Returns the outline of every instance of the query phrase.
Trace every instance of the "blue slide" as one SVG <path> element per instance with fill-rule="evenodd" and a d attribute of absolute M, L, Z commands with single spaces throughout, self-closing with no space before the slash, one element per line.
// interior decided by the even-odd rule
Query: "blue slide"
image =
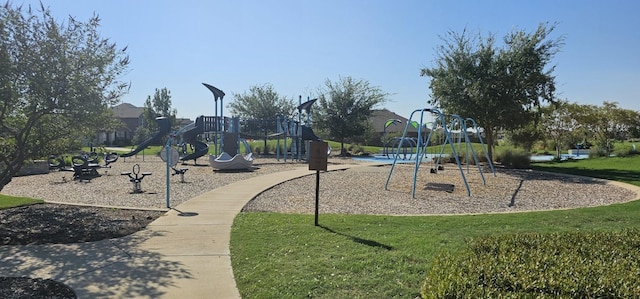
<path fill-rule="evenodd" d="M 204 121 L 203 116 L 199 116 L 196 120 L 194 128 L 186 131 L 182 134 L 183 141 L 193 146 L 194 150 L 193 153 L 186 155 L 181 158 L 182 161 L 194 160 L 194 164 L 196 163 L 196 159 L 205 155 L 208 153 L 208 145 L 204 142 L 197 140 L 197 135 L 204 133 Z"/>
<path fill-rule="evenodd" d="M 164 117 L 157 117 L 156 120 L 159 128 L 154 135 L 137 146 L 137 148 L 130 152 L 125 154 L 120 155 L 120 157 L 128 157 L 136 155 L 139 152 L 143 150 L 150 145 L 154 143 L 161 141 L 162 137 L 168 134 L 170 130 L 170 123 L 168 118 Z"/>

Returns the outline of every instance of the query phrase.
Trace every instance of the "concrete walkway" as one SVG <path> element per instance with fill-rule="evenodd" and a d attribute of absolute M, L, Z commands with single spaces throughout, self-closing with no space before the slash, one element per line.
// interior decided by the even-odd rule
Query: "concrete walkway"
<path fill-rule="evenodd" d="M 282 182 L 314 173 L 305 167 L 288 171 L 256 177 L 221 187 L 193 198 L 170 211 L 150 224 L 145 230 L 123 238 L 86 243 L 57 245 L 0 246 L 0 276 L 22 276 L 34 278 L 49 278 L 65 283 L 75 290 L 79 298 L 240 298 L 231 267 L 229 244 L 231 227 L 235 217 L 246 203 L 263 191 Z M 333 165 L 329 166 L 329 171 L 369 165 Z"/>

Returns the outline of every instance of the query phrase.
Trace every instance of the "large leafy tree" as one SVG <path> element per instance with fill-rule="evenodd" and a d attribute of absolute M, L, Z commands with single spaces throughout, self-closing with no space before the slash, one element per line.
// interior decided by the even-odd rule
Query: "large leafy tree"
<path fill-rule="evenodd" d="M 541 118 L 539 123 L 539 127 L 545 137 L 551 140 L 556 150 L 556 158 L 560 159 L 562 151 L 567 148 L 572 144 L 579 143 L 584 140 L 584 126 L 576 119 L 576 115 L 582 110 L 581 106 L 575 103 L 570 103 L 567 101 L 557 101 L 556 103 L 546 106 L 541 109 Z"/>
<path fill-rule="evenodd" d="M 264 152 L 267 153 L 267 137 L 270 132 L 275 130 L 276 126 L 276 118 L 278 115 L 282 116 L 291 114 L 295 107 L 293 100 L 279 95 L 275 90 L 271 84 L 264 84 L 250 87 L 249 91 L 239 94 L 233 94 L 234 100 L 227 105 L 233 115 L 240 117 L 244 122 L 243 130 L 248 133 L 255 132 L 261 132 L 264 137 Z"/>
<path fill-rule="evenodd" d="M 388 94 L 382 91 L 379 87 L 371 86 L 369 82 L 364 80 L 357 80 L 351 77 L 345 77 L 333 82 L 328 79 L 325 82 L 325 86 L 320 89 L 319 103 L 320 107 L 314 117 L 314 125 L 329 134 L 329 138 L 337 140 L 341 143 L 341 153 L 344 153 L 344 143 L 352 138 L 364 135 L 370 124 L 368 120 L 371 115 L 373 108 L 385 102 Z"/>
<path fill-rule="evenodd" d="M 177 109 L 172 108 L 171 95 L 169 90 L 166 87 L 161 89 L 156 88 L 153 97 L 147 96 L 144 106 L 143 118 L 144 122 L 143 126 L 138 127 L 135 134 L 134 142 L 138 144 L 142 141 L 150 137 L 152 133 L 158 129 L 158 126 L 156 120 L 157 117 L 166 117 L 170 119 L 170 124 L 175 125 L 177 114 Z"/>
<path fill-rule="evenodd" d="M 128 84 L 120 81 L 119 77 L 126 71 L 129 61 L 124 49 L 118 49 L 114 43 L 100 36 L 98 31 L 100 20 L 96 15 L 85 23 L 70 17 L 65 22 L 57 23 L 48 9 L 41 5 L 37 11 L 31 8 L 13 7 L 8 3 L 0 7 L 0 191 L 20 169 L 25 161 L 45 157 L 52 153 L 66 151 L 79 140 L 93 135 L 98 131 L 113 128 L 114 124 L 109 110 L 128 89 Z"/>
<path fill-rule="evenodd" d="M 555 98 L 555 78 L 553 74 L 555 66 L 548 65 L 563 43 L 564 37 L 554 38 L 549 37 L 556 26 L 541 24 L 534 32 L 514 31 L 504 36 L 504 46 L 500 48 L 496 45 L 494 36 L 471 36 L 466 30 L 460 33 L 450 31 L 443 39 L 444 44 L 437 48 L 437 55 L 434 67 L 421 69 L 421 75 L 431 77 L 430 88 L 433 95 L 429 103 L 448 113 L 474 118 L 479 125 L 483 127 L 489 147 L 489 155 L 493 158 L 493 147 L 496 133 L 502 129 L 509 130 L 519 128 L 528 124 L 537 116 L 542 102 L 553 102 Z"/>
<path fill-rule="evenodd" d="M 586 128 L 585 133 L 586 138 L 593 141 L 601 153 L 608 156 L 613 151 L 613 141 L 626 139 L 633 136 L 638 127 L 639 123 L 640 114 L 636 111 L 620 108 L 616 102 L 608 102 L 604 101 L 602 106 L 590 105 L 582 105 L 580 111 L 573 116 L 580 124 Z"/>

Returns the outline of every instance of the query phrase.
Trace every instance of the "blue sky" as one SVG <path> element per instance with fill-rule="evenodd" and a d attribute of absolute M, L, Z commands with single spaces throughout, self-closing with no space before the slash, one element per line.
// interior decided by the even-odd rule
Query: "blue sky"
<path fill-rule="evenodd" d="M 560 97 L 577 103 L 600 105 L 605 101 L 616 101 L 622 108 L 640 110 L 640 36 L 640 1 L 556 1 L 426 1 L 331 0 L 313 1 L 261 1 L 257 0 L 215 1 L 140 1 L 120 0 L 100 1 L 70 0 L 42 1 L 61 22 L 70 15 L 86 22 L 95 12 L 101 19 L 100 33 L 122 47 L 127 46 L 131 61 L 130 70 L 123 79 L 131 82 L 130 92 L 121 100 L 142 107 L 146 98 L 157 88 L 168 88 L 179 117 L 195 118 L 200 115 L 214 115 L 213 95 L 201 83 L 214 85 L 225 92 L 225 104 L 233 100 L 233 95 L 247 92 L 251 86 L 270 83 L 280 95 L 297 100 L 300 94 L 304 100 L 317 96 L 317 90 L 328 79 L 334 82 L 346 76 L 362 79 L 390 94 L 385 107 L 407 118 L 416 109 L 427 107 L 429 78 L 419 76 L 421 68 L 433 66 L 436 46 L 443 44 L 440 38 L 450 30 L 459 32 L 465 29 L 484 34 L 492 33 L 500 38 L 514 29 L 534 31 L 541 22 L 558 22 L 554 37 L 565 35 L 565 44 L 555 58 L 557 87 Z M 13 5 L 28 4 L 39 6 L 38 1 L 14 0 Z"/>

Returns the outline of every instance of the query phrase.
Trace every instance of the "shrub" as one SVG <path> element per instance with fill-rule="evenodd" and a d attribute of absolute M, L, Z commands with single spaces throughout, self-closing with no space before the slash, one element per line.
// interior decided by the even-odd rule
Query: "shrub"
<path fill-rule="evenodd" d="M 500 163 L 505 166 L 519 169 L 524 168 L 529 168 L 531 163 L 530 154 L 525 151 L 521 150 L 516 150 L 506 149 L 496 155 L 496 161 Z"/>
<path fill-rule="evenodd" d="M 632 149 L 628 148 L 620 148 L 622 149 L 618 149 L 614 150 L 613 155 L 617 156 L 618 157 L 626 157 L 634 154 Z"/>
<path fill-rule="evenodd" d="M 589 157 L 592 158 L 603 157 L 607 157 L 608 155 L 607 149 L 599 146 L 594 146 L 589 149 Z"/>
<path fill-rule="evenodd" d="M 458 151 L 459 157 L 461 162 L 468 163 L 472 165 L 475 165 L 475 158 L 474 160 L 473 155 L 469 150 L 469 157 L 467 157 L 467 155 L 466 151 L 460 151 L 459 153 Z M 488 161 L 486 154 L 482 151 L 478 152 L 476 152 L 476 156 L 480 164 L 481 163 L 487 163 Z"/>
<path fill-rule="evenodd" d="M 640 278 L 637 274 L 640 270 L 640 230 L 632 229 L 619 232 L 577 232 L 546 234 L 514 234 L 483 238 L 470 241 L 466 249 L 455 254 L 446 252 L 437 255 L 423 285 L 421 291 L 423 298 L 627 298 L 638 298 L 640 294 Z"/>

